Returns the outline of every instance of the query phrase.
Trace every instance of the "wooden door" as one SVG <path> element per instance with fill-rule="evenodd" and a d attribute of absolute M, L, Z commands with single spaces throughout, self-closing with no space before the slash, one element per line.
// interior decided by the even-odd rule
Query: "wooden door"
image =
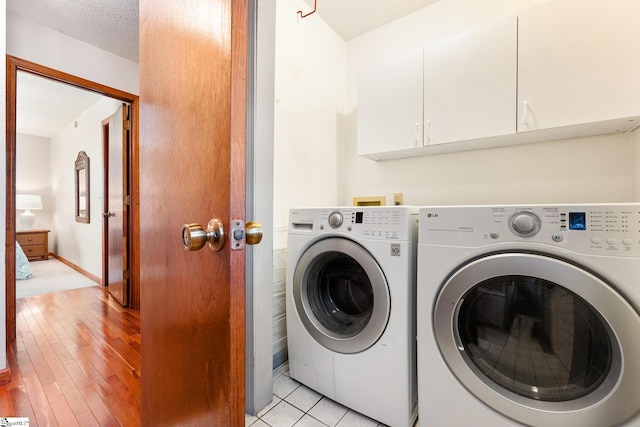
<path fill-rule="evenodd" d="M 105 275 L 105 282 L 109 292 L 123 307 L 128 305 L 128 231 L 128 203 L 124 203 L 128 197 L 128 154 L 129 150 L 128 117 L 128 106 L 124 103 L 108 120 L 107 126 L 108 130 L 105 158 L 106 162 L 106 186 L 105 197 L 107 204 L 105 211 L 106 246 Z"/>
<path fill-rule="evenodd" d="M 245 197 L 246 56 L 247 3 L 237 0 L 191 0 L 184 2 L 169 0 L 140 0 L 140 239 L 141 328 L 142 346 L 142 424 L 148 426 L 244 426 L 244 347 L 245 335 L 244 250 L 232 250 L 228 241 L 218 253 L 206 247 L 195 253 L 183 250 L 181 235 L 183 224 L 196 222 L 205 225 L 213 217 L 220 218 L 228 231 L 231 218 L 244 219 Z"/>

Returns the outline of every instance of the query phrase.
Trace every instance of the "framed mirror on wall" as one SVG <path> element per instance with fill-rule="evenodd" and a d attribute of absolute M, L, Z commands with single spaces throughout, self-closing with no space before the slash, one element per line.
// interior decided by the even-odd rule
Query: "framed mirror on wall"
<path fill-rule="evenodd" d="M 90 182 L 89 178 L 90 174 L 89 161 L 90 159 L 84 151 L 80 151 L 75 161 L 75 212 L 76 222 L 86 223 L 90 223 Z"/>

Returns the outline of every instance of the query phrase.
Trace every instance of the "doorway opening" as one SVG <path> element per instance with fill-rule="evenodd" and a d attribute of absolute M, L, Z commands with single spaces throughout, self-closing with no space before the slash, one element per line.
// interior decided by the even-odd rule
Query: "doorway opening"
<path fill-rule="evenodd" d="M 138 173 L 139 168 L 138 145 L 138 121 L 139 101 L 138 96 L 125 92 L 8 55 L 7 60 L 7 97 L 6 126 L 7 130 L 6 159 L 7 178 L 6 185 L 6 241 L 11 242 L 16 240 L 16 148 L 17 84 L 19 71 L 28 73 L 95 93 L 122 102 L 128 106 L 129 127 L 128 132 L 130 143 L 126 145 L 127 169 L 126 189 L 128 198 L 126 214 L 127 234 L 126 239 L 127 243 L 128 287 L 127 297 L 129 307 L 136 310 L 140 309 L 140 293 L 138 275 L 139 210 L 138 199 L 139 192 Z M 6 316 L 7 342 L 13 341 L 16 336 L 16 256 L 15 245 L 6 244 L 6 295 L 7 309 Z M 107 284 L 103 266 L 108 262 L 107 252 L 102 248 L 103 278 Z M 100 216 L 103 230 L 107 228 L 106 217 Z M 101 163 L 93 167 L 102 167 Z"/>

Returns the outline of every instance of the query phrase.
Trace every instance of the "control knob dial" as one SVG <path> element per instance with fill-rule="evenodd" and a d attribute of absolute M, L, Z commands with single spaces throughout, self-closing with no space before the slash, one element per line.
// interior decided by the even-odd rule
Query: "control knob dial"
<path fill-rule="evenodd" d="M 330 226 L 335 229 L 340 227 L 343 223 L 343 216 L 341 212 L 335 211 L 330 214 L 328 220 Z"/>
<path fill-rule="evenodd" d="M 535 235 L 541 230 L 541 221 L 537 215 L 528 211 L 522 211 L 514 214 L 509 220 L 509 227 L 515 234 L 524 237 L 530 237 Z"/>

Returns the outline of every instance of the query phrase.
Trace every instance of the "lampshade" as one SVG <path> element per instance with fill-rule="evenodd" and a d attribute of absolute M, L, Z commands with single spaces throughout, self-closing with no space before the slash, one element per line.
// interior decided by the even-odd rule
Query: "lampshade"
<path fill-rule="evenodd" d="M 29 195 L 17 194 L 16 197 L 16 209 L 24 210 L 26 211 L 18 216 L 24 230 L 31 230 L 35 221 L 35 215 L 30 210 L 42 210 L 42 203 L 41 196 L 37 195 Z"/>
<path fill-rule="evenodd" d="M 18 194 L 16 197 L 16 209 L 39 210 L 43 209 L 42 203 L 41 196 L 37 195 L 31 195 Z"/>

